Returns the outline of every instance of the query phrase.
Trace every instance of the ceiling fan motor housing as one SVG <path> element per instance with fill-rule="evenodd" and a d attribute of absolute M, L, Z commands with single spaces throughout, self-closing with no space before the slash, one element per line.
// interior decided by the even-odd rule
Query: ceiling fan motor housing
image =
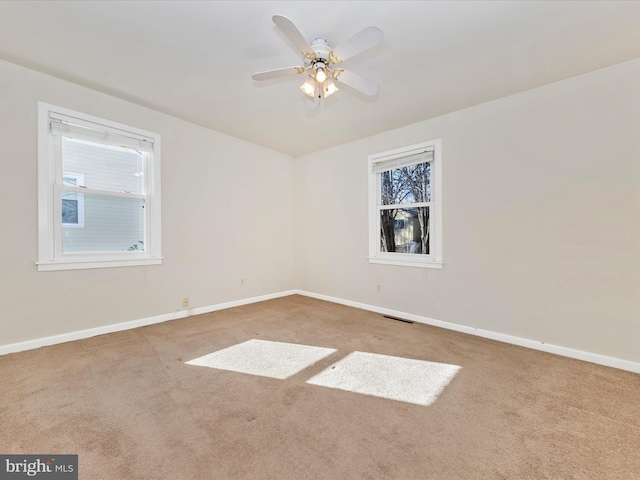
<path fill-rule="evenodd" d="M 328 64 L 329 54 L 331 52 L 331 48 L 329 46 L 327 41 L 321 38 L 317 38 L 309 42 L 312 48 L 316 55 L 316 61 L 322 61 L 322 63 Z"/>

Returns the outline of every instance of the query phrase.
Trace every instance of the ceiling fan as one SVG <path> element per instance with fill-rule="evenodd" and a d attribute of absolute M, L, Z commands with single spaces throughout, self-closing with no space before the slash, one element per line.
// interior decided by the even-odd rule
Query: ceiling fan
<path fill-rule="evenodd" d="M 300 88 L 309 97 L 308 108 L 313 109 L 317 108 L 322 98 L 328 97 L 338 90 L 333 80 L 348 86 L 366 95 L 376 95 L 379 89 L 377 84 L 353 72 L 336 67 L 349 58 L 373 47 L 381 42 L 383 38 L 383 33 L 379 28 L 370 26 L 356 34 L 338 46 L 332 49 L 324 38 L 316 38 L 309 43 L 289 18 L 281 15 L 274 15 L 272 19 L 276 25 L 302 54 L 304 59 L 304 66 L 294 66 L 256 73 L 251 77 L 255 80 L 260 81 L 281 77 L 298 75 L 308 72 L 308 77 Z"/>

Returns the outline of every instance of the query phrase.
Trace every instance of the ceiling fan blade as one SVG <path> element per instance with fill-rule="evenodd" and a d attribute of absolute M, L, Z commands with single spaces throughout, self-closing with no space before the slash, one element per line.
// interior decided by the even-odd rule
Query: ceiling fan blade
<path fill-rule="evenodd" d="M 315 57 L 315 53 L 309 43 L 291 20 L 287 17 L 280 15 L 274 15 L 272 18 L 273 21 L 301 53 L 306 57 Z"/>
<path fill-rule="evenodd" d="M 378 44 L 383 40 L 384 34 L 379 28 L 373 26 L 369 26 L 333 49 L 331 59 L 332 63 L 339 63 L 370 48 L 371 48 Z"/>
<path fill-rule="evenodd" d="M 267 80 L 275 78 L 290 76 L 296 75 L 304 71 L 304 67 L 287 67 L 283 68 L 267 71 L 256 73 L 252 75 L 252 79 L 259 81 Z"/>
<path fill-rule="evenodd" d="M 379 90 L 379 86 L 375 83 L 359 75 L 347 70 L 338 69 L 335 70 L 333 75 L 334 79 L 366 95 L 372 96 L 377 94 Z"/>

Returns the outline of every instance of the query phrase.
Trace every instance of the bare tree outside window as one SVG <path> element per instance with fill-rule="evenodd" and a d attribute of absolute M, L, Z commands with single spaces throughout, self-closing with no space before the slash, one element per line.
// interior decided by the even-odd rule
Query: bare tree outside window
<path fill-rule="evenodd" d="M 380 220 L 380 228 L 381 252 L 387 252 L 425 254 L 429 254 L 430 248 L 430 237 L 429 206 L 423 204 L 431 202 L 431 164 L 427 162 L 389 170 L 380 173 L 380 189 L 381 197 Z"/>

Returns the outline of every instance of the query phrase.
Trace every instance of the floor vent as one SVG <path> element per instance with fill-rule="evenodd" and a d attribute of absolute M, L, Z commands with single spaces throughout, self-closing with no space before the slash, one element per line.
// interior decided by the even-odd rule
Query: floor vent
<path fill-rule="evenodd" d="M 413 324 L 414 322 L 409 320 L 403 319 L 396 317 L 387 315 L 383 315 L 384 318 L 392 319 L 393 320 L 402 322 L 410 324 Z"/>

